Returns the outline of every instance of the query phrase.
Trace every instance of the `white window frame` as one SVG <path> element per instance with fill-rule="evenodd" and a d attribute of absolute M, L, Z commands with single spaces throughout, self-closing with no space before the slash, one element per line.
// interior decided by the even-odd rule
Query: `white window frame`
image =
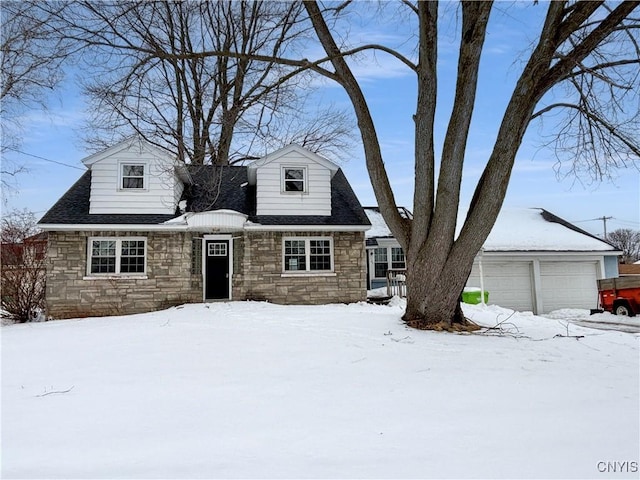
<path fill-rule="evenodd" d="M 389 260 L 389 264 L 391 265 L 391 269 L 406 269 L 406 256 L 402 247 L 398 247 L 393 246 L 389 247 L 389 252 L 388 256 Z M 393 264 L 395 263 L 399 263 L 401 262 L 394 261 L 394 258 L 393 253 L 394 249 L 399 250 L 402 254 L 403 259 L 402 263 L 405 265 L 402 267 L 394 267 Z"/>
<path fill-rule="evenodd" d="M 293 194 L 304 194 L 308 193 L 308 170 L 306 166 L 301 166 L 283 165 L 281 168 L 281 192 L 288 195 Z M 292 179 L 288 180 L 286 178 L 286 170 L 302 170 L 303 174 L 303 178 L 300 180 L 296 180 Z M 297 190 L 293 191 L 286 191 L 286 184 L 293 181 L 303 181 L 303 188 L 301 191 Z"/>
<path fill-rule="evenodd" d="M 390 268 L 390 247 L 378 246 L 373 249 L 372 252 L 373 262 L 372 260 L 373 273 L 372 278 L 377 279 L 386 279 L 386 273 Z M 384 250 L 385 254 L 385 260 L 384 264 L 386 265 L 385 272 L 383 276 L 376 276 L 376 264 L 383 264 L 383 262 L 376 262 L 376 250 Z"/>
<path fill-rule="evenodd" d="M 282 242 L 282 273 L 288 275 L 312 275 L 333 274 L 335 270 L 334 258 L 335 254 L 334 250 L 333 237 L 310 237 L 294 236 L 292 237 L 283 237 Z M 287 241 L 304 241 L 305 245 L 305 270 L 286 270 L 286 263 L 285 246 Z M 311 270 L 311 250 L 310 245 L 311 241 L 329 241 L 330 257 L 330 269 L 326 270 Z"/>
<path fill-rule="evenodd" d="M 146 191 L 148 188 L 148 167 L 146 163 L 142 162 L 126 162 L 124 161 L 119 163 L 118 190 L 127 192 Z M 124 167 L 139 166 L 143 168 L 143 172 L 142 177 L 136 176 L 124 176 Z M 142 178 L 142 182 L 143 186 L 141 188 L 125 187 L 124 184 L 124 178 Z"/>
<path fill-rule="evenodd" d="M 110 237 L 89 237 L 87 243 L 87 260 L 86 271 L 87 277 L 146 277 L 147 273 L 148 251 L 147 247 L 148 243 L 146 237 L 131 236 L 119 237 L 114 236 Z M 93 255 L 93 241 L 115 241 L 115 272 L 92 272 L 91 267 Z M 121 272 L 122 246 L 122 241 L 140 241 L 144 242 L 144 272 Z"/>
<path fill-rule="evenodd" d="M 403 248 L 396 245 L 379 245 L 369 249 L 371 258 L 370 265 L 370 276 L 372 280 L 382 280 L 386 278 L 386 272 L 385 270 L 385 275 L 381 277 L 375 276 L 376 270 L 375 272 L 376 258 L 376 253 L 375 253 L 377 249 L 382 249 L 386 250 L 386 270 L 393 270 L 393 249 L 398 248 L 402 249 Z M 406 253 L 404 257 L 405 259 L 404 263 L 406 268 Z"/>

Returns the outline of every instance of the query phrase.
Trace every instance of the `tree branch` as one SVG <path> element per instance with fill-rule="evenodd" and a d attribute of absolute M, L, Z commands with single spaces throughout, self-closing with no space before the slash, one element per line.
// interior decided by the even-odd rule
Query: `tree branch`
<path fill-rule="evenodd" d="M 304 5 L 320 41 L 336 72 L 336 81 L 343 86 L 352 103 L 358 122 L 365 152 L 366 163 L 370 178 L 379 207 L 392 232 L 404 247 L 408 245 L 408 232 L 406 222 L 400 215 L 397 209 L 393 192 L 385 169 L 375 126 L 365 98 L 354 76 L 346 62 L 345 58 L 336 44 L 317 4 L 315 1 L 303 1 Z"/>
<path fill-rule="evenodd" d="M 567 54 L 563 54 L 561 59 L 554 65 L 549 70 L 543 77 L 540 82 L 540 88 L 545 91 L 568 75 L 573 68 L 582 61 L 605 39 L 613 32 L 620 23 L 624 21 L 635 8 L 640 5 L 640 1 L 633 0 L 620 3 L 611 13 L 607 15 L 599 25 L 593 30 Z M 559 37 L 563 39 L 567 38 L 578 29 L 579 25 L 569 24 L 562 24 L 562 33 L 559 33 Z M 587 5 L 593 2 L 580 2 L 580 5 Z"/>
<path fill-rule="evenodd" d="M 475 104 L 480 60 L 486 34 L 492 2 L 464 2 L 462 8 L 463 17 L 455 96 L 454 103 L 444 142 L 438 185 L 434 228 L 438 231 L 438 241 L 446 244 L 450 247 L 454 239 L 462 178 L 462 172 L 471 120 Z M 449 253 L 447 248 L 444 254 Z"/>

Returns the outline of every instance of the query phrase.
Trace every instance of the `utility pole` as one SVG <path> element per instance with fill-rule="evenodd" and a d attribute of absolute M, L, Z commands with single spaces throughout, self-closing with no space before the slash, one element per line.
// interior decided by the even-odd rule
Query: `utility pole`
<path fill-rule="evenodd" d="M 612 219 L 614 217 L 608 216 L 609 217 L 605 216 L 601 217 L 598 217 L 597 220 L 601 220 L 603 221 L 604 237 L 603 237 L 605 241 L 607 238 L 607 232 L 606 223 L 608 219 Z"/>

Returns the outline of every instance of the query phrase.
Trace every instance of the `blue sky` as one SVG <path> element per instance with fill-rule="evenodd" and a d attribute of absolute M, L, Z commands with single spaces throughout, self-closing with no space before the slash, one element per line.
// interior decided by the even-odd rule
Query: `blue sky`
<path fill-rule="evenodd" d="M 557 171 L 557 159 L 553 151 L 541 147 L 542 142 L 536 125 L 531 125 L 518 154 L 505 206 L 542 207 L 591 232 L 601 235 L 604 223 L 597 217 L 614 217 L 606 222 L 608 232 L 617 228 L 640 229 L 640 174 L 636 166 L 614 171 L 611 179 L 601 182 L 565 174 L 565 170 Z M 84 168 L 80 160 L 91 153 L 82 144 L 81 131 L 86 105 L 70 76 L 59 94 L 51 96 L 48 112 L 36 111 L 26 112 L 22 120 L 26 128 L 21 152 L 10 152 L 5 159 L 27 165 L 30 171 L 17 177 L 16 192 L 5 192 L 8 202 L 2 209 L 28 208 L 40 216 L 80 177 Z M 490 151 L 505 106 L 521 67 L 521 63 L 544 13 L 544 3 L 497 3 L 490 22 L 480 74 L 479 89 L 465 165 L 461 204 L 467 204 Z M 389 57 L 377 55 L 375 60 L 363 58 L 354 67 L 367 97 L 376 122 L 384 156 L 398 204 L 411 208 L 413 187 L 413 123 L 411 117 L 415 109 L 415 80 L 411 72 Z M 452 3 L 443 6 L 445 17 L 440 30 L 445 34 L 439 45 L 439 99 L 436 139 L 438 149 L 447 124 L 456 66 L 456 5 Z M 350 39 L 399 45 L 407 38 L 407 22 L 395 22 L 395 17 L 364 11 L 350 26 Z M 375 201 L 364 163 L 362 148 L 358 143 L 340 162 L 362 205 L 374 205 Z M 349 109 L 348 100 L 339 87 L 320 81 L 316 100 L 321 103 L 330 102 Z"/>

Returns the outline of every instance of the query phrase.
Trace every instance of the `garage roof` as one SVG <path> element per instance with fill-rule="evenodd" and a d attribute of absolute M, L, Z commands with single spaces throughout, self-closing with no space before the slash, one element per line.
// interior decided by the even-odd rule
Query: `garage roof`
<path fill-rule="evenodd" d="M 617 252 L 616 248 L 610 244 L 541 208 L 504 208 L 499 215 L 498 219 L 484 245 L 484 251 L 600 251 Z"/>
<path fill-rule="evenodd" d="M 553 214 L 541 208 L 503 208 L 493 228 L 484 245 L 484 251 L 525 251 L 608 252 L 615 255 L 618 251 L 615 247 Z M 365 233 L 368 239 L 392 236 L 378 209 L 373 207 L 365 207 L 365 211 L 372 224 L 372 229 Z"/>

